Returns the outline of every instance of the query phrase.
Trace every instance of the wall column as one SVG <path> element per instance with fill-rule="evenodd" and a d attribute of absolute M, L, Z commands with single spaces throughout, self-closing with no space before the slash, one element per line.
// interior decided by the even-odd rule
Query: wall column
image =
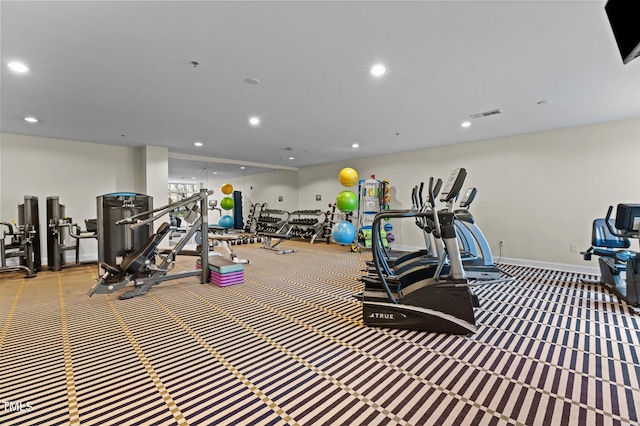
<path fill-rule="evenodd" d="M 142 178 L 143 187 L 140 192 L 153 197 L 153 207 L 156 208 L 168 204 L 168 148 L 147 145 L 142 148 L 142 160 L 144 167 L 144 172 Z M 166 218 L 159 220 L 154 223 L 154 232 L 164 221 L 168 222 L 169 218 L 167 214 Z"/>

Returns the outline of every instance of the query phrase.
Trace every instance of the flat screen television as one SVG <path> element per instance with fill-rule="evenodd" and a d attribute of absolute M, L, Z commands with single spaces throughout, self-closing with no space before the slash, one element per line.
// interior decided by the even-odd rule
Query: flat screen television
<path fill-rule="evenodd" d="M 604 7 L 607 15 L 619 50 L 625 65 L 640 55 L 640 0 L 609 0 Z"/>

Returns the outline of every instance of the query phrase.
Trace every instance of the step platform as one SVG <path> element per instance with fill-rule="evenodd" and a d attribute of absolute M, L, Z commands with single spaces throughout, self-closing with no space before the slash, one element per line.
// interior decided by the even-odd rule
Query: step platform
<path fill-rule="evenodd" d="M 243 264 L 236 263 L 232 261 L 219 256 L 211 256 L 208 260 L 208 267 L 211 272 L 211 282 L 221 287 L 236 284 L 244 283 L 244 268 Z M 195 264 L 196 269 L 201 269 L 200 259 L 197 259 Z"/>

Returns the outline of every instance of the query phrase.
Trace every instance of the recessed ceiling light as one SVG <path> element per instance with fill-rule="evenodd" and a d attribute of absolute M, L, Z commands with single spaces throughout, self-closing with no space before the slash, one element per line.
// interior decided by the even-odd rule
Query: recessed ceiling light
<path fill-rule="evenodd" d="M 245 81 L 245 83 L 255 85 L 259 83 L 259 80 L 256 78 L 247 78 L 243 81 Z"/>
<path fill-rule="evenodd" d="M 386 69 L 383 65 L 379 64 L 375 64 L 370 70 L 371 74 L 377 77 L 384 75 L 386 71 Z"/>
<path fill-rule="evenodd" d="M 353 148 L 358 148 L 359 146 L 359 144 L 358 143 L 354 143 L 350 146 Z"/>
<path fill-rule="evenodd" d="M 29 68 L 25 65 L 23 63 L 17 62 L 13 62 L 8 64 L 9 68 L 17 72 L 25 72 L 29 70 Z"/>
<path fill-rule="evenodd" d="M 461 127 L 465 128 L 471 126 L 471 122 L 467 121 L 466 121 L 462 123 L 461 122 Z"/>
<path fill-rule="evenodd" d="M 256 126 L 260 124 L 260 119 L 257 117 L 252 117 L 249 119 L 249 123 L 253 126 Z"/>
<path fill-rule="evenodd" d="M 213 172 L 213 175 L 217 175 L 219 173 L 217 172 Z"/>
<path fill-rule="evenodd" d="M 289 160 L 293 160 L 296 158 L 294 157 L 289 157 L 288 156 Z"/>
<path fill-rule="evenodd" d="M 192 177 L 193 180 L 197 179 L 195 178 L 197 177 Z"/>
<path fill-rule="evenodd" d="M 244 166 L 240 166 L 240 170 L 241 169 L 243 170 L 247 168 Z"/>
<path fill-rule="evenodd" d="M 548 100 L 542 100 L 537 102 L 538 105 L 543 105 L 548 104 L 552 101 Z"/>
<path fill-rule="evenodd" d="M 193 143 L 195 144 L 194 145 L 198 147 L 202 147 L 203 145 L 203 143 L 198 141 Z"/>
<path fill-rule="evenodd" d="M 37 123 L 38 121 L 39 120 L 34 117 L 25 117 L 24 120 L 31 123 Z"/>

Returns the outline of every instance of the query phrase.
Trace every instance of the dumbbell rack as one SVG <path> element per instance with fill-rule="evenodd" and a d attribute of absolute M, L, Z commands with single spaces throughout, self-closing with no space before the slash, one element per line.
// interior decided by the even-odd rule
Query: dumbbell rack
<path fill-rule="evenodd" d="M 286 234 L 299 238 L 310 238 L 310 242 L 312 245 L 317 238 L 322 238 L 324 234 L 324 228 L 326 220 L 326 213 L 320 210 L 298 210 L 292 212 L 287 224 L 288 229 Z M 324 217 L 320 220 L 320 216 Z"/>
<path fill-rule="evenodd" d="M 283 210 L 265 209 L 263 208 L 257 217 L 256 230 L 257 234 L 264 233 L 282 233 L 286 226 L 290 216 L 289 212 Z"/>
<path fill-rule="evenodd" d="M 326 211 L 325 216 L 325 220 L 322 225 L 323 229 L 323 237 L 328 245 L 331 241 L 331 235 L 333 227 L 335 224 L 342 220 L 351 221 L 351 217 L 353 216 L 353 212 L 345 213 L 338 211 L 335 204 L 329 204 L 330 210 Z"/>
<path fill-rule="evenodd" d="M 257 204 L 252 204 L 249 215 L 247 219 L 247 223 L 245 225 L 244 231 L 253 234 L 257 233 L 258 227 L 258 219 L 263 210 L 267 209 L 267 203 L 255 203 Z"/>

